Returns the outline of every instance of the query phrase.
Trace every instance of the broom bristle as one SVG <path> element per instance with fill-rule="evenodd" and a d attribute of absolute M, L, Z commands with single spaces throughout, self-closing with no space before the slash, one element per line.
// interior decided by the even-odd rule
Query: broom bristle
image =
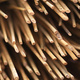
<path fill-rule="evenodd" d="M 0 0 L 0 80 L 52 80 L 52 79 L 56 80 L 60 80 L 69 79 L 76 80 L 77 78 L 77 76 L 72 74 L 75 74 L 75 71 L 78 72 L 76 71 L 80 72 L 79 65 L 80 65 L 79 61 L 75 61 L 80 57 L 80 32 L 80 0 Z M 72 69 L 76 68 L 75 69 L 75 70 Z"/>

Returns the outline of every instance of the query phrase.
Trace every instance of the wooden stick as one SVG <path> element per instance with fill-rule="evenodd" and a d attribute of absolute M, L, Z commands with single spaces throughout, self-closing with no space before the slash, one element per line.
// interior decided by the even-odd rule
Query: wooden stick
<path fill-rule="evenodd" d="M 76 54 L 77 57 L 80 57 L 80 53 L 73 47 L 72 51 Z"/>
<path fill-rule="evenodd" d="M 17 45 L 21 55 L 24 57 L 26 57 L 26 53 L 23 47 L 18 43 L 17 44 Z"/>
<path fill-rule="evenodd" d="M 52 30 L 54 34 L 57 34 L 57 30 L 45 19 L 38 13 L 36 13 L 36 17 L 42 22 L 45 22 L 43 23 L 47 25 L 47 27 L 48 27 Z"/>
<path fill-rule="evenodd" d="M 2 15 L 6 20 L 8 18 L 8 14 L 7 16 L 1 9 L 0 11 L 0 15 Z"/>
<path fill-rule="evenodd" d="M 0 63 L 0 73 L 2 73 L 2 63 Z"/>
<path fill-rule="evenodd" d="M 22 27 L 23 25 L 19 23 L 19 22 L 17 18 L 15 18 L 15 21 L 16 21 L 22 32 L 22 31 L 27 41 L 30 41 L 30 40 L 24 28 Z M 23 17 L 21 16 L 21 14 L 18 12 L 19 15 L 18 17 L 20 20 L 24 21 Z M 24 24 L 24 23 L 22 22 Z M 20 16 L 20 17 L 19 16 Z"/>
<path fill-rule="evenodd" d="M 3 52 L 1 53 L 2 57 L 2 58 L 4 65 L 7 65 L 7 61 L 5 56 Z"/>
<path fill-rule="evenodd" d="M 30 43 L 25 41 L 27 45 L 37 57 L 42 63 L 43 65 L 47 65 L 48 64 L 44 61 L 36 50 Z"/>
<path fill-rule="evenodd" d="M 68 16 L 67 16 L 61 12 L 60 12 L 55 6 L 53 10 L 65 21 L 68 21 L 69 17 L 68 19 Z"/>
<path fill-rule="evenodd" d="M 57 59 L 50 50 L 46 47 L 45 48 L 45 52 L 49 55 L 52 60 L 56 60 Z"/>
<path fill-rule="evenodd" d="M 50 0 L 54 3 L 57 3 L 57 0 Z"/>
<path fill-rule="evenodd" d="M 49 73 L 54 80 L 57 80 L 57 76 L 52 72 Z"/>
<path fill-rule="evenodd" d="M 36 45 L 35 45 L 37 49 L 44 61 L 48 60 L 47 59 L 40 47 L 36 41 Z"/>
<path fill-rule="evenodd" d="M 69 74 L 65 72 L 65 71 L 57 61 L 53 61 L 53 62 L 57 67 L 63 74 L 66 78 L 69 78 Z"/>
<path fill-rule="evenodd" d="M 43 80 L 48 80 L 48 76 L 46 75 L 45 70 L 44 72 L 42 68 L 41 68 L 39 69 L 42 75 Z"/>
<path fill-rule="evenodd" d="M 46 16 L 47 14 L 48 16 L 48 12 L 44 6 L 41 2 L 39 2 L 40 6 Z"/>
<path fill-rule="evenodd" d="M 14 65 L 8 52 L 6 49 L 5 44 L 4 46 L 3 42 L 1 42 L 1 45 L 5 55 L 7 55 L 4 57 L 6 57 L 8 64 L 13 75 L 14 79 L 17 79 L 18 80 L 19 78 Z"/>
<path fill-rule="evenodd" d="M 62 23 L 62 27 L 66 33 L 70 36 L 72 36 L 71 32 L 69 31 L 67 27 L 63 24 Z"/>
<path fill-rule="evenodd" d="M 34 73 L 30 74 L 33 78 L 35 80 L 39 80 L 39 79 L 35 73 L 33 72 Z"/>
<path fill-rule="evenodd" d="M 44 1 L 44 3 L 52 9 L 54 9 L 54 5 L 48 1 Z"/>
<path fill-rule="evenodd" d="M 15 39 L 15 35 L 13 25 L 12 21 L 11 16 L 9 16 L 8 21 L 10 31 L 12 40 L 12 43 L 15 44 L 16 40 Z"/>
<path fill-rule="evenodd" d="M 30 55 L 27 56 L 27 57 L 32 68 L 37 75 L 40 75 L 40 73 L 38 69 Z"/>
<path fill-rule="evenodd" d="M 80 3 L 80 0 L 77 1 Z"/>
<path fill-rule="evenodd" d="M 3 80 L 5 79 L 3 77 L 1 73 L 0 75 L 0 79 Z"/>
<path fill-rule="evenodd" d="M 11 44 L 9 41 L 9 45 L 10 43 L 14 49 L 18 54 L 19 52 L 19 50 L 16 44 Z"/>
<path fill-rule="evenodd" d="M 15 29 L 18 39 L 19 43 L 22 44 L 23 44 L 21 35 L 20 30 L 18 26 L 18 24 L 17 26 L 14 22 Z"/>
<path fill-rule="evenodd" d="M 28 25 L 26 23 L 24 26 L 24 30 L 25 29 L 28 36 L 33 46 L 34 44 L 35 46 L 35 41 L 32 34 L 30 29 Z"/>
<path fill-rule="evenodd" d="M 63 46 L 61 46 L 62 51 L 64 52 L 65 56 L 67 56 L 67 53 Z"/>
<path fill-rule="evenodd" d="M 36 0 L 34 0 L 35 4 L 35 5 L 39 5 L 39 2 Z"/>
<path fill-rule="evenodd" d="M 21 56 L 20 57 L 21 61 L 23 65 L 28 71 L 30 73 L 34 72 L 33 71 L 28 64 L 25 58 Z"/>
<path fill-rule="evenodd" d="M 80 11 L 80 5 L 76 4 L 73 4 L 79 9 Z"/>
<path fill-rule="evenodd" d="M 76 25 L 76 22 L 75 17 L 73 12 L 71 12 L 71 15 L 72 25 L 75 29 Z"/>
<path fill-rule="evenodd" d="M 31 23 L 33 24 L 34 32 L 38 32 L 38 28 L 36 23 Z"/>
<path fill-rule="evenodd" d="M 60 56 L 58 52 L 53 49 L 52 46 L 49 45 L 50 50 L 53 52 L 53 53 L 61 62 L 62 63 L 65 65 L 67 65 L 67 62 Z"/>
<path fill-rule="evenodd" d="M 70 13 L 71 11 L 67 6 L 62 0 L 58 0 L 58 1 L 64 9 L 66 13 Z"/>
<path fill-rule="evenodd" d="M 29 14 L 34 15 L 34 12 L 30 6 L 29 3 L 24 1 L 20 0 L 27 10 Z"/>
<path fill-rule="evenodd" d="M 5 7 L 10 10 L 11 9 L 15 9 L 23 11 L 27 10 L 26 9 L 22 7 L 18 7 L 15 5 L 10 5 Z"/>
<path fill-rule="evenodd" d="M 43 36 L 42 32 L 39 31 L 40 43 L 41 50 L 42 48 L 44 51 L 45 44 L 44 40 L 44 36 Z"/>
<path fill-rule="evenodd" d="M 71 57 L 73 60 L 78 60 L 78 59 L 74 54 L 72 51 L 65 47 L 65 49 Z"/>
<path fill-rule="evenodd" d="M 65 55 L 62 50 L 57 40 L 53 37 L 53 38 L 55 45 L 59 52 L 61 56 L 65 56 Z"/>
<path fill-rule="evenodd" d="M 30 80 L 27 75 L 24 71 L 19 61 L 19 59 L 17 59 L 16 63 L 15 63 L 17 68 L 21 75 L 23 79 L 24 80 Z"/>
<path fill-rule="evenodd" d="M 8 38 L 7 33 L 5 28 L 6 24 L 3 18 L 1 17 L 0 16 L 1 21 L 0 19 L 1 22 L 1 26 L 4 38 L 5 42 L 8 42 Z"/>
<path fill-rule="evenodd" d="M 62 26 L 62 19 L 60 17 L 59 22 L 59 24 L 57 25 Z"/>
<path fill-rule="evenodd" d="M 40 27 L 39 27 L 41 31 L 46 37 L 49 41 L 51 43 L 53 43 L 54 42 L 52 38 L 51 37 L 44 28 L 43 29 L 41 25 Z"/>
<path fill-rule="evenodd" d="M 25 12 L 22 12 L 24 18 L 27 24 L 30 24 L 31 22 L 29 18 L 26 14 Z"/>
<path fill-rule="evenodd" d="M 2 75 L 5 80 L 10 80 L 6 73 L 3 71 L 2 70 Z"/>
<path fill-rule="evenodd" d="M 77 3 L 79 1 L 77 0 L 71 0 L 73 3 Z"/>
<path fill-rule="evenodd" d="M 36 23 L 36 21 L 34 17 L 32 17 L 34 16 L 27 13 L 27 15 L 32 23 Z"/>
<path fill-rule="evenodd" d="M 67 73 L 69 74 L 71 79 L 74 80 L 75 80 L 73 75 L 71 73 Z"/>
<path fill-rule="evenodd" d="M 65 12 L 65 10 L 59 2 L 58 2 L 54 4 L 56 5 L 56 6 L 59 10 L 60 11 L 63 13 Z"/>
<path fill-rule="evenodd" d="M 41 7 L 37 6 L 35 6 L 38 11 L 43 12 L 43 9 Z"/>
<path fill-rule="evenodd" d="M 33 78 L 35 80 L 40 80 L 38 78 L 33 71 L 28 65 L 28 64 L 25 59 L 25 57 L 24 59 L 21 55 L 20 57 L 23 65 L 25 67 Z M 39 73 L 38 74 L 39 76 Z"/>
<path fill-rule="evenodd" d="M 58 75 L 61 80 L 65 79 L 64 78 L 64 77 L 57 68 L 48 57 L 48 62 L 55 73 Z"/>
<path fill-rule="evenodd" d="M 80 50 L 80 46 L 72 44 L 72 46 L 76 49 Z"/>
<path fill-rule="evenodd" d="M 19 14 L 17 15 L 19 19 L 23 20 L 21 22 L 23 24 L 25 30 L 26 31 L 27 35 L 25 34 L 27 36 L 27 39 L 29 41 L 30 38 L 30 41 L 31 41 L 32 45 L 35 45 L 35 41 L 33 37 L 31 31 L 29 27 L 25 22 L 22 16 L 21 16 L 20 12 L 16 11 Z M 23 27 L 20 27 L 23 30 Z M 19 24 L 19 22 L 18 23 Z M 20 17 L 19 16 L 20 16 Z M 24 31 L 23 31 L 24 32 Z M 28 35 L 28 36 L 27 35 Z M 29 38 L 28 38 L 29 37 Z"/>
<path fill-rule="evenodd" d="M 10 42 L 11 39 L 8 29 L 7 30 L 10 40 L 9 40 L 8 41 L 8 42 L 14 49 L 18 54 L 19 51 L 17 47 L 16 44 L 12 44 L 11 41 Z M 1 32 L 0 33 L 2 36 L 3 36 Z"/>
<path fill-rule="evenodd" d="M 79 12 L 77 10 L 72 4 L 68 4 L 68 6 L 72 7 L 71 8 L 75 13 L 78 17 L 79 19 L 80 17 Z"/>

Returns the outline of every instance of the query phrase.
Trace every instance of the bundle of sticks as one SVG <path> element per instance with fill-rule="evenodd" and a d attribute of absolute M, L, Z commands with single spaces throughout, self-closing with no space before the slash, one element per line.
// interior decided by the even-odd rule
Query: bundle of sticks
<path fill-rule="evenodd" d="M 0 0 L 0 47 L 0 80 L 53 80 L 69 80 L 67 79 L 77 80 L 76 76 L 71 73 L 66 67 L 70 61 L 74 63 L 74 61 L 79 68 L 80 63 L 75 61 L 80 58 L 80 39 L 80 19 L 80 0 Z M 79 69 L 78 73 L 80 71 Z"/>

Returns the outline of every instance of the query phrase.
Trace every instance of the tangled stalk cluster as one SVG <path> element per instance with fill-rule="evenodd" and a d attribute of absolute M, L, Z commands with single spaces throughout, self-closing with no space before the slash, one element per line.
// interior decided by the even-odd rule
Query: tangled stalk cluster
<path fill-rule="evenodd" d="M 79 57 L 80 59 L 80 52 L 79 54 L 80 46 L 80 41 L 79 43 L 80 35 L 80 11 L 80 0 L 0 0 L 0 47 L 0 80 L 44 80 L 53 80 L 51 79 L 58 80 L 69 79 L 76 80 L 75 76 L 68 71 L 66 67 L 68 58 L 65 61 L 64 57 L 69 56 L 75 61 L 76 59 L 77 61 Z M 79 67 L 80 63 L 77 63 Z"/>

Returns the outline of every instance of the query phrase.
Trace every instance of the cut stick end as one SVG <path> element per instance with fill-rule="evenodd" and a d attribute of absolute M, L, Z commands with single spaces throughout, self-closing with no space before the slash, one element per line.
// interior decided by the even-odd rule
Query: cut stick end
<path fill-rule="evenodd" d="M 38 4 L 40 3 L 35 3 L 36 6 L 40 5 Z"/>
<path fill-rule="evenodd" d="M 43 10 L 41 9 L 38 10 L 41 12 L 43 12 Z"/>
<path fill-rule="evenodd" d="M 67 73 L 65 77 L 69 79 L 70 77 Z"/>
<path fill-rule="evenodd" d="M 48 12 L 46 12 L 45 15 L 48 15 Z"/>
<path fill-rule="evenodd" d="M 50 7 L 53 9 L 54 9 L 54 6 Z"/>
<path fill-rule="evenodd" d="M 26 21 L 27 24 L 31 24 L 31 21 Z"/>
<path fill-rule="evenodd" d="M 65 61 L 65 62 L 62 63 L 65 65 L 69 64 Z"/>
<path fill-rule="evenodd" d="M 58 79 L 55 75 L 54 80 L 58 80 Z"/>
<path fill-rule="evenodd" d="M 19 51 L 17 47 L 14 48 L 14 49 L 16 53 L 19 53 Z"/>
<path fill-rule="evenodd" d="M 73 80 L 75 80 L 74 76 L 72 74 L 70 78 Z"/>
<path fill-rule="evenodd" d="M 12 42 L 12 44 L 15 44 L 16 43 L 14 39 Z"/>
<path fill-rule="evenodd" d="M 76 23 L 74 26 L 73 24 L 73 28 L 75 28 L 76 27 Z"/>
<path fill-rule="evenodd" d="M 32 69 L 29 69 L 29 72 L 32 73 L 33 73 Z"/>
<path fill-rule="evenodd" d="M 78 60 L 77 56 L 76 58 L 72 59 L 75 61 Z"/>
<path fill-rule="evenodd" d="M 7 65 L 7 62 L 5 62 L 4 65 Z"/>
<path fill-rule="evenodd" d="M 1 68 L 0 73 L 2 73 L 2 69 Z"/>
<path fill-rule="evenodd" d="M 70 10 L 66 10 L 66 13 L 70 13 L 71 11 Z"/>
<path fill-rule="evenodd" d="M 80 58 L 80 54 L 77 54 L 77 57 Z"/>
<path fill-rule="evenodd" d="M 5 42 L 8 43 L 8 39 L 5 39 Z"/>
<path fill-rule="evenodd" d="M 4 16 L 6 20 L 8 17 L 8 15 L 7 15 Z"/>
<path fill-rule="evenodd" d="M 67 17 L 63 17 L 64 20 L 67 21 L 70 19 L 66 16 Z"/>
<path fill-rule="evenodd" d="M 43 65 L 47 66 L 48 64 L 45 62 L 43 62 Z"/>
<path fill-rule="evenodd" d="M 61 76 L 60 79 L 63 80 L 64 80 L 64 76 Z"/>
<path fill-rule="evenodd" d="M 50 40 L 50 43 L 54 43 L 54 41 L 52 40 Z"/>
<path fill-rule="evenodd" d="M 72 36 L 72 34 L 70 33 L 67 34 L 70 36 Z"/>
<path fill-rule="evenodd" d="M 26 57 L 26 55 L 24 51 L 21 55 L 24 57 Z"/>
<path fill-rule="evenodd" d="M 32 20 L 32 23 L 36 24 L 36 21 L 34 20 Z"/>
<path fill-rule="evenodd" d="M 36 73 L 35 71 L 36 75 L 40 76 L 40 72 L 36 71 Z"/>
<path fill-rule="evenodd" d="M 15 77 L 14 80 L 19 80 L 19 77 Z"/>
<path fill-rule="evenodd" d="M 62 26 L 62 24 L 58 24 L 58 26 Z"/>
<path fill-rule="evenodd" d="M 46 57 L 42 57 L 44 61 L 47 61 L 47 58 Z"/>
<path fill-rule="evenodd" d="M 36 44 L 34 40 L 32 43 L 32 45 L 35 45 Z"/>
<path fill-rule="evenodd" d="M 34 15 L 35 13 L 30 11 L 29 13 L 30 15 Z"/>
<path fill-rule="evenodd" d="M 21 46 L 23 43 L 23 42 L 19 42 Z"/>
<path fill-rule="evenodd" d="M 63 57 L 67 56 L 63 53 L 63 54 L 60 55 Z"/>
<path fill-rule="evenodd" d="M 38 29 L 35 29 L 34 32 L 38 32 Z"/>
<path fill-rule="evenodd" d="M 51 60 L 57 60 L 57 58 L 55 57 Z"/>

